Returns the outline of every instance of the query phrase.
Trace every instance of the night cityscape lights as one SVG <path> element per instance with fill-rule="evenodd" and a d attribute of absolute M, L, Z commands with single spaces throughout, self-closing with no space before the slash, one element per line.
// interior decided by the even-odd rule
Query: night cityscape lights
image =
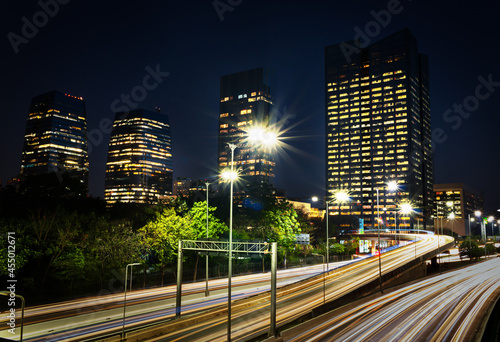
<path fill-rule="evenodd" d="M 31 102 L 25 132 L 20 175 L 39 175 L 54 172 L 60 175 L 66 173 L 80 180 L 86 190 L 88 186 L 88 179 L 89 165 L 87 147 L 87 127 L 85 103 L 82 98 L 55 91 L 51 91 L 33 98 Z"/>
<path fill-rule="evenodd" d="M 118 202 L 129 203 L 157 203 L 160 198 L 172 194 L 172 152 L 169 120 L 166 115 L 141 109 L 125 113 L 121 112 L 116 114 L 110 139 L 106 173 L 106 179 L 105 200 L 109 205 Z"/>
<path fill-rule="evenodd" d="M 430 218 L 432 203 L 433 170 L 430 146 L 430 119 L 427 58 L 418 53 L 416 40 L 409 31 L 404 30 L 362 49 L 362 53 L 353 55 L 351 63 L 347 62 L 340 45 L 328 46 L 325 51 L 326 65 L 326 128 L 327 192 L 331 192 L 341 187 L 347 188 L 351 191 L 352 205 L 343 207 L 342 214 L 363 217 L 366 226 L 374 228 L 379 209 L 374 206 L 396 208 L 396 196 L 386 196 L 383 192 L 379 198 L 381 203 L 376 204 L 376 190 L 382 188 L 387 178 L 399 186 L 398 196 L 412 199 L 418 207 L 424 208 L 424 218 Z M 430 224 L 430 220 L 424 220 L 424 225 Z"/>

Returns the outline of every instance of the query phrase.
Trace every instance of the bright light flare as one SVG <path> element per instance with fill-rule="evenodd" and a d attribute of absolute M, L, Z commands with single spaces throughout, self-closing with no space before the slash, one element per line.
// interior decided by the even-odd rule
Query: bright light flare
<path fill-rule="evenodd" d="M 342 202 L 347 202 L 351 199 L 350 198 L 348 191 L 344 190 L 339 190 L 334 193 L 334 198 L 335 202 L 344 203 Z"/>
<path fill-rule="evenodd" d="M 452 220 L 455 219 L 455 214 L 453 213 L 451 213 L 448 215 L 448 219 Z"/>
<path fill-rule="evenodd" d="M 453 206 L 453 202 L 452 201 L 448 201 L 447 203 L 446 201 L 446 205 L 449 207 L 452 207 Z"/>
<path fill-rule="evenodd" d="M 316 196 L 314 196 L 310 199 L 314 202 L 320 201 L 319 200 L 317 196 Z"/>
<path fill-rule="evenodd" d="M 234 180 L 233 181 L 238 179 L 238 174 L 236 171 L 224 170 L 220 175 L 223 180 L 228 181 Z"/>
<path fill-rule="evenodd" d="M 279 144 L 279 134 L 278 130 L 270 126 L 266 126 L 257 124 L 246 129 L 246 141 L 252 145 L 259 148 L 269 149 L 277 147 Z"/>
<path fill-rule="evenodd" d="M 412 203 L 402 203 L 401 205 L 400 212 L 401 214 L 408 215 L 412 213 L 414 209 L 413 208 L 411 204 Z"/>
<path fill-rule="evenodd" d="M 481 211 L 477 210 L 479 211 L 475 211 L 475 215 L 476 217 L 480 217 L 482 215 Z"/>
<path fill-rule="evenodd" d="M 389 191 L 397 191 L 399 188 L 397 181 L 393 180 L 387 183 L 387 187 Z"/>
<path fill-rule="evenodd" d="M 488 222 L 493 222 L 494 218 L 493 216 L 489 216 L 488 218 Z"/>

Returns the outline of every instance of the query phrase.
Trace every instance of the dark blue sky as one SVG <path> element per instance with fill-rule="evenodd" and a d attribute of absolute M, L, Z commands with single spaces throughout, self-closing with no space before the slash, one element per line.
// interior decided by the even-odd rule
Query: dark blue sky
<path fill-rule="evenodd" d="M 289 196 L 306 197 L 324 194 L 324 46 L 354 39 L 356 28 L 366 33 L 366 26 L 381 29 L 369 39 L 376 41 L 404 28 L 409 28 L 419 42 L 419 51 L 429 56 L 430 64 L 432 124 L 434 129 L 442 128 L 447 139 L 439 139 L 435 153 L 435 182 L 464 182 L 484 193 L 486 207 L 495 210 L 500 207 L 499 159 L 500 89 L 494 82 L 500 82 L 498 27 L 499 3 L 491 1 L 456 2 L 423 0 L 419 1 L 305 1 L 222 0 L 218 3 L 236 4 L 220 18 L 213 5 L 214 1 L 62 1 L 53 17 L 36 14 L 43 9 L 38 1 L 2 2 L 1 85 L 2 119 L 0 129 L 0 177 L 4 183 L 19 172 L 24 130 L 30 100 L 34 96 L 54 89 L 83 97 L 86 103 L 89 129 L 94 139 L 90 160 L 90 191 L 93 196 L 103 196 L 105 163 L 109 133 L 99 142 L 98 128 L 104 119 L 113 119 L 112 104 L 142 84 L 148 67 L 170 73 L 136 105 L 148 109 L 159 107 L 171 119 L 174 159 L 174 176 L 205 177 L 215 174 L 216 164 L 220 76 L 260 66 L 270 68 L 273 73 L 272 93 L 279 111 L 288 117 L 288 141 L 294 148 L 278 160 L 276 185 L 287 190 Z M 8 38 L 22 34 L 23 16 L 32 24 L 34 15 L 39 25 L 38 32 L 24 32 L 31 36 L 18 45 L 17 54 Z M 373 24 L 374 14 L 389 7 L 398 9 L 383 26 Z M 490 91 L 479 93 L 485 99 L 474 101 L 480 76 L 494 81 Z M 471 110 L 459 124 L 453 105 L 465 102 Z M 443 118 L 449 108 L 448 120 Z"/>

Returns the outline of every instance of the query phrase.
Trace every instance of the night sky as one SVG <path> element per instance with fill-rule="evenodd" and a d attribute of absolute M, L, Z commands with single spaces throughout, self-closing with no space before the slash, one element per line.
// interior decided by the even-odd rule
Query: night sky
<path fill-rule="evenodd" d="M 354 39 L 357 30 L 367 33 L 366 24 L 371 30 L 369 39 L 373 42 L 408 27 L 419 43 L 419 51 L 429 56 L 432 124 L 436 130 L 435 183 L 463 182 L 484 193 L 485 208 L 492 210 L 500 209 L 499 152 L 500 107 L 499 26 L 500 3 L 493 1 L 476 1 L 466 2 L 425 0 L 379 1 L 304 1 L 222 0 L 215 3 L 226 4 L 228 10 L 218 15 L 213 1 L 76 1 L 60 0 L 57 11 L 53 5 L 49 8 L 53 16 L 36 13 L 44 10 L 36 0 L 3 1 L 1 11 L 1 76 L 0 175 L 3 185 L 19 172 L 25 125 L 31 98 L 53 89 L 83 97 L 86 102 L 90 144 L 90 195 L 103 197 L 105 165 L 109 135 L 105 132 L 100 140 L 99 125 L 113 119 L 113 106 L 122 107 L 121 96 L 142 85 L 149 68 L 161 72 L 157 86 L 148 91 L 136 107 L 153 110 L 157 106 L 170 118 L 173 142 L 174 176 L 201 178 L 214 175 L 216 168 L 220 76 L 261 66 L 271 69 L 273 80 L 271 91 L 281 118 L 286 120 L 288 150 L 278 156 L 276 186 L 286 189 L 288 196 L 305 197 L 324 194 L 325 183 L 324 90 L 324 46 Z M 38 32 L 24 30 L 30 36 L 14 47 L 8 37 L 22 37 L 25 20 L 33 24 L 34 18 L 39 23 Z M 389 7 L 398 9 L 382 25 L 375 23 L 374 14 Z M 489 85 L 480 89 L 479 100 L 476 92 L 481 76 Z M 454 105 L 464 105 L 472 110 L 454 113 Z M 51 4 L 56 0 L 40 0 Z"/>

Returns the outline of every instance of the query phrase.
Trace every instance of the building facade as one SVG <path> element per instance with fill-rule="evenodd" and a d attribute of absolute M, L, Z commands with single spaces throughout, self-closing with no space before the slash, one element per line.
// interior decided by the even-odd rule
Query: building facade
<path fill-rule="evenodd" d="M 206 192 L 207 185 L 205 180 L 197 179 L 193 179 L 185 177 L 177 177 L 173 185 L 173 196 L 181 196 L 188 197 L 194 192 Z"/>
<path fill-rule="evenodd" d="M 483 211 L 483 199 L 479 192 L 462 183 L 448 183 L 444 184 L 435 184 L 434 187 L 435 198 L 434 217 L 436 227 L 443 229 L 446 234 L 451 234 L 464 236 L 469 234 L 469 225 L 472 230 L 478 225 L 474 223 L 469 224 L 469 219 L 476 219 L 474 215 L 476 211 Z"/>
<path fill-rule="evenodd" d="M 218 167 L 220 172 L 231 168 L 231 150 L 227 144 L 235 144 L 233 169 L 238 171 L 241 182 L 248 184 L 252 183 L 259 184 L 273 182 L 275 175 L 275 164 L 270 150 L 254 145 L 249 137 L 249 133 L 259 130 L 266 131 L 273 123 L 273 105 L 267 72 L 262 68 L 250 70 L 224 76 L 221 78 L 218 147 Z"/>
<path fill-rule="evenodd" d="M 161 198 L 172 194 L 172 149 L 169 119 L 166 115 L 142 109 L 138 109 L 128 112 L 118 112 L 115 116 L 109 144 L 105 183 L 105 199 L 108 204 L 120 203 L 157 203 Z"/>
<path fill-rule="evenodd" d="M 332 215 L 353 215 L 363 219 L 365 228 L 377 228 L 377 214 L 387 212 L 386 228 L 395 227 L 395 217 L 389 213 L 398 212 L 401 201 L 410 201 L 419 214 L 408 217 L 397 217 L 397 228 L 412 228 L 415 220 L 419 220 L 420 229 L 432 229 L 433 187 L 433 160 L 431 146 L 428 63 L 427 57 L 418 52 L 416 40 L 408 30 L 404 30 L 348 55 L 345 52 L 345 43 L 325 47 L 326 151 L 326 177 L 327 199 L 331 204 Z M 335 193 L 341 190 L 349 192 L 350 201 L 343 203 L 335 203 Z M 394 192 L 388 191 L 386 183 L 396 181 L 399 189 Z M 377 203 L 377 188 L 379 194 Z"/>
<path fill-rule="evenodd" d="M 33 98 L 31 102 L 25 131 L 20 174 L 24 176 L 34 176 L 54 173 L 60 178 L 69 176 L 81 183 L 84 193 L 88 193 L 88 177 L 89 169 L 87 135 L 86 107 L 82 97 L 78 97 L 56 91 L 52 91 Z"/>

